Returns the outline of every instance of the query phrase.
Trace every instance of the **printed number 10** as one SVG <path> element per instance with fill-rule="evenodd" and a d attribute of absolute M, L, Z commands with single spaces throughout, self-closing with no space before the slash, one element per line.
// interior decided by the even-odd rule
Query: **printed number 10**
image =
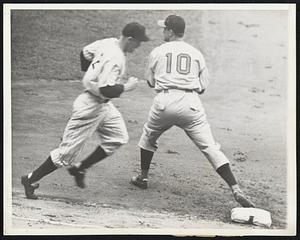
<path fill-rule="evenodd" d="M 181 74 L 188 74 L 190 73 L 191 63 L 191 58 L 188 54 L 184 54 L 182 53 L 178 55 L 177 54 L 176 65 L 176 71 Z M 168 53 L 166 54 L 167 60 L 167 66 L 166 71 L 167 73 L 171 73 L 172 69 L 172 53 Z"/>

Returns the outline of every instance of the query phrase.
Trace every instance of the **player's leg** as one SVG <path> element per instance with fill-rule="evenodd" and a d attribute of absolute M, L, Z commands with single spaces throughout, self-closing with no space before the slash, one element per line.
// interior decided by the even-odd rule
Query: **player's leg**
<path fill-rule="evenodd" d="M 220 149 L 220 144 L 216 143 L 214 139 L 209 125 L 206 119 L 205 113 L 200 111 L 194 111 L 190 116 L 191 120 L 192 118 L 191 124 L 184 124 L 183 128 L 187 134 L 196 145 L 202 152 L 209 161 L 215 170 L 228 185 L 231 189 L 233 193 L 235 199 L 238 203 L 244 207 L 254 207 L 254 204 L 248 199 L 244 195 L 240 188 L 234 175 L 231 170 L 230 164 L 228 159 Z"/>
<path fill-rule="evenodd" d="M 131 178 L 131 183 L 145 190 L 148 186 L 148 175 L 150 167 L 151 162 L 153 158 L 154 154 L 158 147 L 157 145 L 157 141 L 161 134 L 166 131 L 173 126 L 174 122 L 174 118 L 173 118 L 171 113 L 163 107 L 163 110 L 159 104 L 154 104 L 151 108 L 149 113 L 148 120 L 144 125 L 142 135 L 138 144 L 140 148 L 140 174 Z"/>
<path fill-rule="evenodd" d="M 152 151 L 147 150 L 143 148 L 140 148 L 140 152 L 141 166 L 141 178 L 144 179 L 148 179 L 148 174 L 150 167 L 150 165 L 154 155 L 154 152 Z"/>
<path fill-rule="evenodd" d="M 69 169 L 70 174 L 74 176 L 76 183 L 79 187 L 84 188 L 85 186 L 84 179 L 86 170 L 95 164 L 106 158 L 106 157 L 111 155 L 122 145 L 128 142 L 128 135 L 125 123 L 119 111 L 114 107 L 112 103 L 108 103 L 106 111 L 105 116 L 97 127 L 96 131 L 99 139 L 100 144 L 92 154 L 82 161 L 76 164 Z"/>
<path fill-rule="evenodd" d="M 100 147 L 102 147 L 108 157 L 109 156 L 111 155 L 123 145 L 127 143 L 129 140 L 129 136 L 128 134 L 126 125 L 123 118 L 121 114 L 115 106 L 111 103 L 109 103 L 109 110 L 105 118 L 98 127 L 97 130 L 98 135 L 100 143 Z"/>
<path fill-rule="evenodd" d="M 130 183 L 136 186 L 137 186 L 142 189 L 146 189 L 148 186 L 148 174 L 150 167 L 151 162 L 154 154 L 154 152 L 147 150 L 143 148 L 140 148 L 140 163 L 141 167 L 140 174 L 132 177 Z"/>
<path fill-rule="evenodd" d="M 21 182 L 25 189 L 25 193 L 27 198 L 35 199 L 38 197 L 34 194 L 34 190 L 39 186 L 33 184 L 52 172 L 61 167 L 69 165 L 78 155 L 82 149 L 84 145 L 86 139 L 91 136 L 92 132 L 96 129 L 99 119 L 95 113 L 100 111 L 95 111 L 92 104 L 87 105 L 84 96 L 80 95 L 75 101 L 73 107 L 73 113 L 68 122 L 63 135 L 62 141 L 57 149 L 51 150 L 50 156 L 37 168 L 32 172 L 27 175 L 21 177 Z"/>
<path fill-rule="evenodd" d="M 104 151 L 102 147 L 98 146 L 94 151 L 94 152 L 87 157 L 87 158 L 82 161 L 75 164 L 71 167 L 68 170 L 70 174 L 70 175 L 74 176 L 75 180 L 77 186 L 81 188 L 85 188 L 85 183 L 84 181 L 86 169 L 87 169 L 93 165 L 107 157 L 107 155 L 105 151 Z"/>
<path fill-rule="evenodd" d="M 255 206 L 244 194 L 240 188 L 236 179 L 235 178 L 234 174 L 232 173 L 231 168 L 229 163 L 226 163 L 216 169 L 216 171 L 223 179 L 228 185 L 231 189 L 233 193 L 235 199 L 241 206 L 246 207 L 255 207 Z"/>
<path fill-rule="evenodd" d="M 56 170 L 57 168 L 53 162 L 51 158 L 51 156 L 49 156 L 46 160 L 46 161 L 42 163 L 39 167 L 32 172 L 27 175 L 22 176 L 21 179 L 21 184 L 24 186 L 25 192 L 26 197 L 30 199 L 37 199 L 38 197 L 34 194 L 34 190 L 38 188 L 40 184 L 36 183 L 35 183 L 45 176 Z"/>

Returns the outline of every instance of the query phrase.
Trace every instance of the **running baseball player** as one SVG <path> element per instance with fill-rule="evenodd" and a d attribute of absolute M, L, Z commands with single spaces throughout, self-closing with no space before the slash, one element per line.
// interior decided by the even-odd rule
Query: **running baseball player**
<path fill-rule="evenodd" d="M 122 31 L 122 35 L 119 39 L 115 38 L 110 38 L 99 40 L 83 48 L 82 54 L 87 60 L 91 62 L 82 80 L 85 91 L 77 97 L 73 104 L 73 111 L 65 129 L 62 141 L 57 149 L 52 150 L 47 160 L 31 173 L 21 177 L 21 182 L 24 187 L 26 197 L 30 199 L 38 199 L 34 193 L 35 189 L 39 186 L 36 182 L 50 173 L 61 167 L 70 165 L 77 157 L 83 148 L 87 139 L 95 133 L 98 137 L 99 141 L 99 145 L 93 153 L 83 161 L 76 164 L 68 169 L 69 173 L 74 177 L 77 185 L 82 188 L 85 187 L 84 178 L 86 169 L 110 155 L 122 145 L 128 142 L 128 133 L 123 119 L 120 113 L 109 99 L 118 97 L 124 92 L 132 91 L 137 85 L 138 79 L 134 77 L 130 77 L 126 83 L 122 84 L 122 77 L 125 72 L 126 54 L 132 52 L 141 45 L 141 42 L 145 42 L 149 40 L 145 31 L 145 27 L 137 23 L 133 22 L 126 25 Z"/>
<path fill-rule="evenodd" d="M 237 202 L 244 207 L 254 207 L 253 203 L 245 197 L 238 184 L 232 172 L 227 158 L 220 149 L 220 145 L 214 140 L 210 126 L 207 120 L 204 108 L 198 95 L 203 93 L 208 85 L 208 72 L 204 57 L 201 52 L 182 40 L 184 35 L 185 25 L 184 19 L 179 16 L 171 15 L 164 20 L 158 21 L 158 25 L 163 28 L 164 43 L 150 52 L 148 68 L 146 74 L 149 86 L 155 88 L 157 93 L 149 113 L 148 119 L 143 128 L 143 132 L 138 145 L 141 149 L 141 173 L 137 176 L 132 177 L 131 183 L 143 189 L 148 188 L 148 175 L 150 164 L 154 154 L 158 147 L 157 142 L 160 135 L 175 125 L 183 129 L 190 138 L 202 152 L 217 172 L 231 188 L 234 197 Z"/>

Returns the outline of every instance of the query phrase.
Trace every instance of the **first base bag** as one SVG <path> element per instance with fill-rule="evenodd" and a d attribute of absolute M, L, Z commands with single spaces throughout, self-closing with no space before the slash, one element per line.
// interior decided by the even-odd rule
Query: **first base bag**
<path fill-rule="evenodd" d="M 238 208 L 233 208 L 231 211 L 231 220 L 235 222 L 242 223 L 246 223 L 269 228 L 272 224 L 270 211 L 269 213 L 268 211 L 262 209 L 254 208 L 244 208 L 236 207 Z"/>

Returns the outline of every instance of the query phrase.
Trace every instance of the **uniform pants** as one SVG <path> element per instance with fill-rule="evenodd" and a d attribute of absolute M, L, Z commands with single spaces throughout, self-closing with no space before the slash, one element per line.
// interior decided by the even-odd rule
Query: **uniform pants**
<path fill-rule="evenodd" d="M 196 92 L 187 92 L 183 90 L 170 89 L 167 91 L 158 93 L 154 99 L 152 106 L 149 113 L 148 120 L 144 125 L 142 135 L 139 142 L 139 147 L 154 152 L 157 148 L 157 141 L 161 134 L 169 129 L 174 125 L 179 127 L 184 130 L 189 137 L 203 153 L 215 169 L 230 162 L 220 149 L 220 145 L 215 141 L 211 131 L 211 129 L 206 117 L 205 111 L 198 95 Z"/>
<path fill-rule="evenodd" d="M 107 155 L 111 155 L 114 151 L 122 145 L 128 142 L 129 139 L 125 123 L 120 113 L 111 102 L 104 103 L 101 99 L 93 95 L 88 92 L 84 92 L 74 101 L 72 114 L 68 122 L 63 135 L 62 141 L 57 149 L 55 149 L 50 153 L 52 160 L 57 167 L 60 167 L 69 165 L 74 161 L 75 161 L 85 144 L 87 139 L 91 137 L 95 132 L 98 139 L 98 143 L 103 149 Z"/>

